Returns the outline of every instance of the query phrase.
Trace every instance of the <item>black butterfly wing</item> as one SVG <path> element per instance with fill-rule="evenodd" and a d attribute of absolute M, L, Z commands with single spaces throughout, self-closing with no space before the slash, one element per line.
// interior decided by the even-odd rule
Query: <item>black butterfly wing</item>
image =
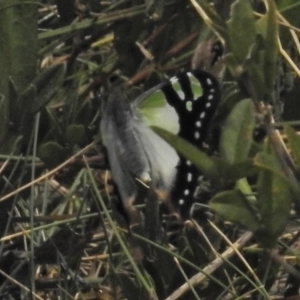
<path fill-rule="evenodd" d="M 180 129 L 178 135 L 201 149 L 207 136 L 209 126 L 221 96 L 220 93 L 219 83 L 215 77 L 209 73 L 201 70 L 196 70 L 189 73 L 182 73 L 161 88 L 164 93 L 168 103 L 174 107 L 179 117 Z M 179 204 L 180 210 L 183 217 L 187 219 L 191 207 L 194 201 L 194 195 L 198 184 L 198 180 L 200 173 L 198 169 L 183 157 L 180 157 L 180 161 L 177 170 L 177 174 L 175 183 L 171 193 L 172 200 L 175 204 Z M 199 95 L 199 87 L 201 87 L 202 92 Z"/>

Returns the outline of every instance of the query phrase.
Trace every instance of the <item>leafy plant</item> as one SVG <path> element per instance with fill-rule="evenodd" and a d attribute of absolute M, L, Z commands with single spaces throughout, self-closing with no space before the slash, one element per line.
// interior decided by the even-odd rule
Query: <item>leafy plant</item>
<path fill-rule="evenodd" d="M 0 115 L 1 196 L 0 201 L 0 293 L 2 298 L 73 299 L 270 299 L 274 296 L 293 296 L 297 294 L 296 280 L 297 272 L 283 254 L 289 254 L 298 265 L 298 238 L 300 142 L 297 133 L 298 121 L 290 123 L 281 119 L 299 111 L 297 84 L 299 73 L 296 54 L 299 6 L 295 1 L 256 0 L 218 1 L 195 0 L 187 1 L 68 1 L 53 1 L 17 1 L 0 3 Z M 201 150 L 176 136 L 173 123 L 165 131 L 159 123 L 147 116 L 156 132 L 201 170 L 206 179 L 201 181 L 198 192 L 199 198 L 191 211 L 191 217 L 185 223 L 163 211 L 159 214 L 153 193 L 133 207 L 144 215 L 145 223 L 130 227 L 119 204 L 117 192 L 111 183 L 99 132 L 102 102 L 115 82 L 124 82 L 132 96 L 148 90 L 166 78 L 190 67 L 192 59 L 196 66 L 209 67 L 222 83 L 222 99 L 210 130 L 209 151 Z M 210 47 L 217 41 L 223 45 L 224 54 L 214 66 L 210 66 Z M 151 110 L 156 114 L 164 103 L 154 102 Z M 287 288 L 285 292 L 277 284 L 279 278 L 285 280 Z M 297 102 L 289 107 L 294 98 Z M 283 114 L 284 98 L 286 106 Z"/>

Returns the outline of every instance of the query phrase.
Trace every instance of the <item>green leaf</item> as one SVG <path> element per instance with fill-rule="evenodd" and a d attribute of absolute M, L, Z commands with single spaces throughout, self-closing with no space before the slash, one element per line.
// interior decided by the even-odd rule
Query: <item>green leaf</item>
<path fill-rule="evenodd" d="M 2 77 L 0 77 L 0 92 L 5 95 L 7 101 L 9 101 L 8 92 L 8 82 L 9 78 L 12 78 L 18 91 L 22 91 L 28 86 L 35 76 L 36 72 L 38 43 L 37 36 L 37 15 L 38 1 L 13 1 L 0 1 L 0 66 Z M 10 5 L 6 6 L 8 2 Z"/>
<path fill-rule="evenodd" d="M 276 242 L 276 240 L 284 230 L 289 218 L 289 214 L 293 197 L 291 187 L 288 182 L 281 177 L 272 172 L 264 170 L 260 172 L 258 183 L 257 200 L 258 209 L 261 216 L 261 225 L 258 234 L 259 238 L 265 247 L 272 247 Z"/>
<path fill-rule="evenodd" d="M 292 152 L 293 157 L 298 167 L 299 170 L 300 168 L 300 137 L 298 136 L 296 131 L 291 127 L 286 125 L 285 127 L 284 125 L 284 131 L 286 134 L 288 139 L 288 143 L 290 148 Z"/>
<path fill-rule="evenodd" d="M 245 197 L 239 191 L 233 190 L 235 191 L 228 191 L 220 193 L 213 198 L 210 202 L 209 207 L 222 217 L 229 221 L 236 222 L 246 227 L 250 230 L 255 231 L 259 228 L 259 222 L 254 211 L 250 206 Z"/>
<path fill-rule="evenodd" d="M 17 101 L 17 107 L 13 109 L 15 109 L 17 111 L 16 116 L 17 118 L 21 118 L 25 114 L 29 113 L 29 112 L 34 101 L 36 96 L 36 86 L 32 84 L 30 84 L 25 90 L 21 92 Z"/>
<path fill-rule="evenodd" d="M 246 58 L 249 53 L 251 47 L 255 42 L 255 34 L 256 36 L 255 27 L 255 21 L 251 5 L 249 0 L 237 0 L 232 6 L 232 18 L 227 22 L 228 32 L 228 52 L 232 53 L 235 59 L 242 65 Z"/>
<path fill-rule="evenodd" d="M 258 171 L 259 169 L 254 164 L 253 159 L 247 159 L 241 162 L 228 165 L 224 165 L 220 167 L 219 168 L 220 172 L 223 176 L 223 177 L 228 179 L 229 178 L 233 181 L 244 178 L 246 177 L 255 175 Z"/>
<path fill-rule="evenodd" d="M 31 114 L 35 114 L 43 107 L 49 103 L 55 95 L 61 86 L 63 82 L 66 71 L 66 64 L 57 64 L 59 65 L 54 65 L 44 70 L 36 77 L 32 83 L 36 87 L 37 91 L 37 95 L 32 104 L 31 109 Z"/>
<path fill-rule="evenodd" d="M 261 50 L 260 42 L 263 42 L 258 37 L 255 47 L 252 48 L 249 57 L 246 61 L 244 65 L 245 72 L 243 75 L 242 80 L 244 85 L 247 89 L 248 92 L 255 101 L 261 101 L 264 97 L 266 92 L 265 85 L 265 77 L 264 70 L 262 69 L 264 53 L 264 50 Z"/>
<path fill-rule="evenodd" d="M 34 85 L 30 84 L 22 93 L 20 93 L 19 97 L 17 100 L 16 107 L 11 107 L 10 116 L 11 116 L 11 120 L 10 120 L 13 124 L 14 128 L 15 128 L 20 132 L 24 133 L 23 131 L 25 126 L 27 131 L 31 131 L 31 127 L 33 120 L 33 118 L 29 117 L 31 106 L 35 99 L 36 95 L 36 88 Z"/>
<path fill-rule="evenodd" d="M 254 158 L 254 164 L 259 167 L 272 172 L 289 182 L 289 180 L 286 176 L 282 169 L 280 164 L 275 156 L 271 154 L 264 152 L 259 152 Z"/>
<path fill-rule="evenodd" d="M 38 155 L 40 159 L 46 163 L 49 168 L 52 168 L 56 166 L 65 160 L 68 154 L 68 151 L 63 147 L 57 143 L 52 141 L 46 143 L 41 145 L 38 150 Z"/>
<path fill-rule="evenodd" d="M 0 94 L 4 95 L 1 105 L 1 116 L 2 128 L 6 130 L 0 133 L 0 143 L 6 142 L 9 134 L 11 140 L 10 145 L 14 145 L 16 140 L 20 140 L 19 134 L 20 128 L 17 128 L 21 122 L 17 121 L 18 117 L 11 121 L 12 116 L 21 115 L 14 112 L 19 108 L 16 104 L 17 99 L 15 95 L 27 88 L 36 74 L 37 64 L 37 51 L 38 47 L 37 34 L 37 17 L 38 1 L 31 1 L 13 0 L 11 1 L 0 1 L 0 68 L 1 72 L 0 77 Z M 18 123 L 15 125 L 16 133 L 12 131 L 8 132 L 7 130 L 10 125 L 10 121 Z M 10 153 L 17 149 L 8 149 L 9 147 L 5 147 Z M 27 106 L 30 107 L 30 102 Z"/>
<path fill-rule="evenodd" d="M 163 138 L 172 146 L 182 155 L 191 162 L 197 167 L 208 177 L 217 181 L 219 177 L 218 169 L 216 164 L 208 155 L 201 151 L 196 147 L 192 145 L 183 139 L 173 134 L 168 131 L 158 127 L 153 126 L 152 129 Z"/>
<path fill-rule="evenodd" d="M 84 144 L 86 136 L 86 131 L 84 126 L 82 125 L 77 125 L 73 124 L 69 126 L 68 127 L 66 133 L 66 141 L 71 144 L 76 144 L 80 145 Z"/>
<path fill-rule="evenodd" d="M 273 97 L 275 83 L 277 78 L 278 50 L 279 52 L 278 41 L 278 28 L 277 13 L 276 6 L 274 0 L 268 0 L 268 10 L 266 15 L 267 21 L 266 33 L 265 40 L 264 63 L 262 67 L 264 71 L 265 84 L 266 92 L 266 98 L 263 99 L 270 102 Z"/>
<path fill-rule="evenodd" d="M 11 132 L 9 131 L 7 131 L 4 137 L 5 143 L 1 143 L 0 146 L 0 153 L 3 154 L 12 154 L 19 153 L 20 147 L 21 149 L 21 144 L 23 140 L 23 137 L 19 134 L 11 134 Z M 0 108 L 1 110 L 1 106 Z"/>
<path fill-rule="evenodd" d="M 269 215 L 271 214 L 272 208 L 272 195 L 273 173 L 269 171 L 264 170 L 259 173 L 258 181 L 258 185 L 257 189 L 258 189 L 257 195 L 258 203 L 258 208 L 262 219 L 262 223 L 266 224 L 264 225 L 269 225 L 270 221 Z"/>
<path fill-rule="evenodd" d="M 233 109 L 225 121 L 223 127 L 220 140 L 220 149 L 221 157 L 231 164 L 241 162 L 247 158 L 252 144 L 252 136 L 255 123 L 254 116 L 253 105 L 250 99 L 246 99 L 239 102 Z"/>

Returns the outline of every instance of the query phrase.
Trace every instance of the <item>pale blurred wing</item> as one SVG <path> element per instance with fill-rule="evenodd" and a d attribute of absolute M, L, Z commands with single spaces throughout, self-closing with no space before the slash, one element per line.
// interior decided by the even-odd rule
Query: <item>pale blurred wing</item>
<path fill-rule="evenodd" d="M 168 195 L 174 183 L 175 178 L 177 170 L 176 168 L 179 162 L 179 157 L 174 149 L 164 140 L 160 137 L 150 128 L 146 124 L 141 123 L 135 125 L 139 127 L 139 131 L 141 143 L 142 143 L 150 165 L 151 171 L 152 187 L 157 191 L 161 192 L 166 195 Z"/>
<path fill-rule="evenodd" d="M 108 148 L 117 148 L 116 152 L 118 160 L 128 172 L 132 175 L 144 181 L 149 180 L 150 178 L 150 167 L 139 138 L 138 127 L 134 125 L 137 120 L 136 112 L 126 98 L 125 94 L 121 88 L 116 88 L 110 95 L 103 111 L 103 115 L 101 125 L 101 131 L 104 144 Z M 109 163 L 112 163 L 111 158 Z"/>
<path fill-rule="evenodd" d="M 136 184 L 129 171 L 127 167 L 124 163 L 124 155 L 121 150 L 123 146 L 118 138 L 119 134 L 115 131 L 115 127 L 111 120 L 103 116 L 101 123 L 101 131 L 104 144 L 106 148 L 110 166 L 112 172 L 113 178 L 118 188 L 120 195 L 125 206 L 130 206 L 133 202 L 135 198 L 137 193 L 137 189 Z"/>

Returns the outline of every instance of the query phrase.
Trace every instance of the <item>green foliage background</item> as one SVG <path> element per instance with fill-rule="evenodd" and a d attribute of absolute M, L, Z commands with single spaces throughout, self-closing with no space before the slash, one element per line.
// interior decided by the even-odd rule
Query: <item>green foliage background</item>
<path fill-rule="evenodd" d="M 275 295 L 288 296 L 276 283 L 280 276 L 287 280 L 288 274 L 299 278 L 298 272 L 285 259 L 285 253 L 293 257 L 293 264 L 298 265 L 298 252 L 295 246 L 299 232 L 299 138 L 295 130 L 299 125 L 299 47 L 298 43 L 300 2 L 291 0 L 188 1 L 184 0 L 80 1 L 45 1 L 1 0 L 0 5 L 0 143 L 1 172 L 0 225 L 0 295 L 4 299 L 113 299 L 270 299 Z M 217 131 L 217 151 L 211 156 L 162 128 L 152 128 L 199 168 L 209 180 L 208 204 L 200 215 L 179 224 L 169 216 L 159 216 L 150 193 L 146 203 L 137 203 L 145 218 L 145 226 L 130 228 L 108 192 L 105 155 L 99 134 L 102 99 L 109 93 L 113 80 L 125 83 L 132 95 L 140 94 L 166 78 L 191 68 L 191 61 L 216 75 L 222 84 L 222 99 L 213 124 Z M 213 66 L 209 65 L 210 51 L 200 45 L 213 45 L 218 39 L 224 47 L 224 56 Z M 229 243 L 238 240 L 236 246 L 241 252 L 226 253 Z M 259 128 L 264 130 L 263 138 L 252 138 Z M 218 259 L 217 253 L 223 253 L 223 260 Z"/>

